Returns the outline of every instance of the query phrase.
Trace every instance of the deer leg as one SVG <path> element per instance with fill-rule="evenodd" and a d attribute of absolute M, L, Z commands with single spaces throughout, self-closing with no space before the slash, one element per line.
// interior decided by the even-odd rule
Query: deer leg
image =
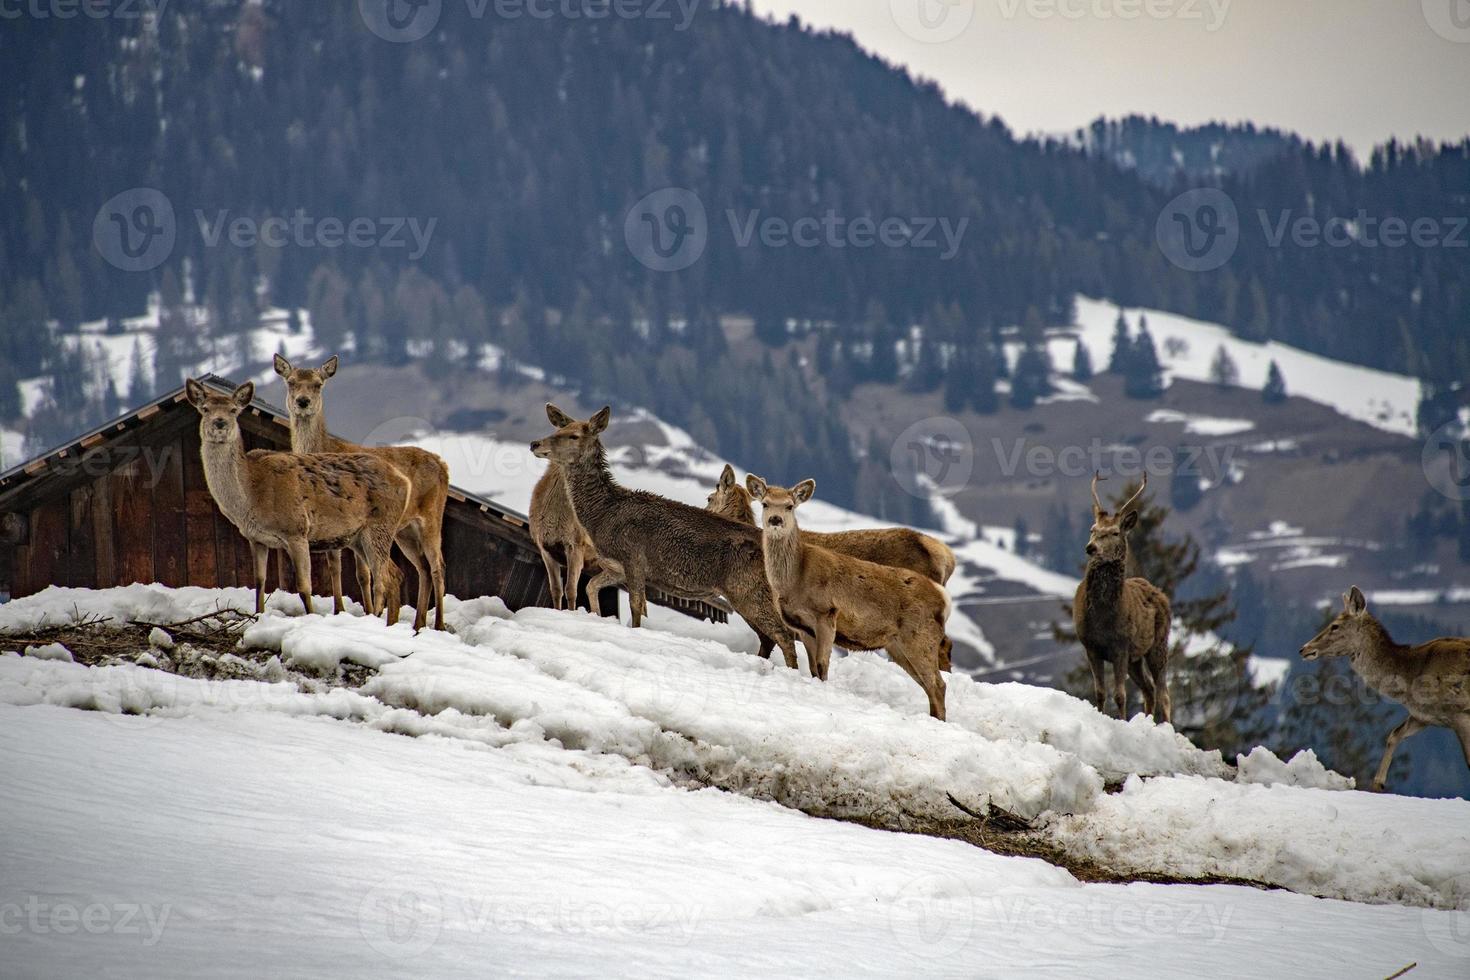
<path fill-rule="evenodd" d="M 1119 718 L 1126 721 L 1128 717 L 1128 695 L 1126 683 L 1127 677 L 1126 653 L 1114 661 L 1113 680 L 1113 699 L 1117 709 Z"/>
<path fill-rule="evenodd" d="M 338 615 L 342 614 L 345 609 L 342 586 L 341 549 L 334 549 L 327 552 L 326 561 L 328 576 L 333 598 L 333 612 Z"/>
<path fill-rule="evenodd" d="M 827 680 L 832 647 L 835 640 L 836 615 L 834 610 L 831 614 L 818 618 L 815 627 L 815 650 L 809 650 L 809 666 L 812 676 L 823 681 Z"/>
<path fill-rule="evenodd" d="M 310 614 L 312 610 L 311 598 L 312 594 L 310 553 L 309 544 L 305 536 L 288 542 L 288 550 L 294 568 L 298 595 L 302 601 L 305 614 Z"/>
<path fill-rule="evenodd" d="M 574 611 L 577 607 L 577 600 L 585 559 L 584 551 L 580 544 L 568 545 L 567 581 L 566 586 L 567 608 Z"/>
<path fill-rule="evenodd" d="M 1466 761 L 1467 767 L 1470 767 L 1470 713 L 1455 716 L 1449 726 L 1455 733 L 1461 745 Z"/>
<path fill-rule="evenodd" d="M 561 609 L 563 589 L 561 566 L 542 543 L 538 541 L 537 546 L 542 559 L 551 595 L 553 609 Z"/>
<path fill-rule="evenodd" d="M 256 598 L 256 611 L 257 615 L 265 613 L 265 586 L 271 549 L 265 545 L 252 542 L 252 550 L 253 554 Z"/>
<path fill-rule="evenodd" d="M 375 603 L 385 611 L 386 625 L 392 626 L 398 622 L 401 603 L 401 574 L 392 558 L 393 532 L 386 528 L 377 528 L 370 532 L 369 541 L 372 579 Z M 425 622 L 428 615 L 424 614 Z"/>
<path fill-rule="evenodd" d="M 1387 735 L 1384 754 L 1371 784 L 1374 792 L 1383 791 L 1396 747 L 1400 741 L 1421 731 L 1426 725 L 1411 715 Z"/>
<path fill-rule="evenodd" d="M 627 567 L 625 571 L 626 577 L 626 587 L 629 594 L 629 599 L 632 628 L 640 628 L 642 619 L 647 614 L 645 578 L 642 569 Z"/>
<path fill-rule="evenodd" d="M 1169 689 L 1167 675 L 1169 651 L 1167 645 L 1150 651 L 1147 659 L 1152 678 L 1155 695 L 1154 720 L 1160 723 L 1172 723 L 1172 699 Z"/>
<path fill-rule="evenodd" d="M 1142 697 L 1144 715 L 1155 716 L 1155 703 L 1156 695 L 1154 683 L 1145 671 L 1145 662 L 1141 659 L 1130 661 L 1128 668 L 1129 677 L 1140 690 Z"/>
<path fill-rule="evenodd" d="M 396 542 L 415 569 L 418 580 L 418 590 L 413 627 L 416 632 L 427 626 L 432 586 L 429 564 L 418 533 L 416 524 L 411 524 L 399 530 Z"/>
<path fill-rule="evenodd" d="M 420 528 L 419 537 L 429 572 L 435 611 L 435 630 L 442 631 L 446 630 L 444 603 L 447 578 L 446 562 L 443 555 L 442 522 L 438 525 L 431 524 Z"/>

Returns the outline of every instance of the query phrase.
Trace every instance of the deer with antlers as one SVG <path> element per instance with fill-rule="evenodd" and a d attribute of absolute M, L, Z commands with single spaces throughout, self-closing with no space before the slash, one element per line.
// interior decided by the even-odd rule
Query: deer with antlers
<path fill-rule="evenodd" d="M 1138 491 L 1113 513 L 1108 513 L 1098 497 L 1099 472 L 1091 483 L 1095 517 L 1086 551 L 1088 558 L 1085 574 L 1075 593 L 1073 612 L 1075 631 L 1085 650 L 1093 680 L 1095 704 L 1100 712 L 1107 714 L 1106 667 L 1111 662 L 1113 669 L 1112 695 L 1120 718 L 1127 719 L 1127 679 L 1131 678 L 1142 693 L 1145 712 L 1159 722 L 1171 721 L 1172 704 L 1166 676 L 1170 651 L 1171 606 L 1168 597 L 1144 578 L 1127 576 L 1128 535 L 1138 523 L 1139 515 L 1134 506 L 1148 486 L 1146 473 Z"/>
<path fill-rule="evenodd" d="M 444 630 L 445 566 L 442 549 L 442 531 L 449 486 L 448 466 L 438 455 L 416 447 L 363 447 L 332 436 L 326 429 L 323 387 L 338 371 L 338 358 L 334 355 L 318 368 L 295 368 L 278 353 L 274 359 L 275 372 L 285 380 L 288 396 L 292 451 L 305 454 L 330 453 L 359 453 L 375 456 L 402 473 L 410 481 L 411 493 L 401 526 L 396 529 L 395 542 L 416 569 L 419 586 L 413 629 L 423 629 L 427 624 L 429 607 L 435 608 L 435 629 Z M 334 594 L 334 610 L 342 611 L 340 550 L 328 550 L 328 570 Z M 367 596 L 363 566 L 357 565 L 359 584 Z"/>
<path fill-rule="evenodd" d="M 1372 782 L 1373 791 L 1383 791 L 1397 744 L 1427 727 L 1446 727 L 1455 732 L 1470 767 L 1470 638 L 1440 638 L 1415 646 L 1399 645 L 1367 609 L 1365 596 L 1356 585 L 1343 598 L 1343 610 L 1319 634 L 1301 648 L 1300 655 L 1307 660 L 1346 655 L 1353 670 L 1375 691 L 1406 706 L 1410 715 L 1387 735 L 1384 753 Z"/>
<path fill-rule="evenodd" d="M 373 616 L 386 607 L 389 625 L 396 621 L 398 611 L 386 601 L 395 575 L 390 550 L 409 500 L 411 485 L 401 472 L 378 457 L 357 453 L 332 453 L 316 455 L 245 449 L 238 417 L 252 402 L 255 385 L 249 381 L 228 394 L 217 393 L 191 378 L 186 383 L 186 397 L 200 414 L 201 454 L 207 485 L 219 509 L 252 545 L 255 570 L 256 613 L 264 612 L 264 586 L 270 549 L 285 549 L 294 565 L 298 592 L 306 612 L 311 613 L 311 548 L 351 548 L 366 576 L 363 604 Z"/>

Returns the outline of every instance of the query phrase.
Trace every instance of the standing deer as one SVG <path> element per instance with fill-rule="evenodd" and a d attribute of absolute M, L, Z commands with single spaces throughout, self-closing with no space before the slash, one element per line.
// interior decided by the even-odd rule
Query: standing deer
<path fill-rule="evenodd" d="M 1146 474 L 1138 491 L 1113 514 L 1107 513 L 1096 493 L 1101 474 L 1095 474 L 1092 484 L 1094 522 L 1086 549 L 1088 559 L 1085 574 L 1077 589 L 1073 607 L 1074 625 L 1092 672 L 1095 704 L 1100 712 L 1107 713 L 1104 673 L 1109 661 L 1113 666 L 1113 698 L 1120 718 L 1127 719 L 1127 677 L 1131 677 L 1143 694 L 1144 711 L 1158 722 L 1171 721 L 1172 703 L 1167 680 L 1171 610 L 1169 598 L 1144 578 L 1125 576 L 1128 557 L 1127 536 L 1138 523 L 1138 512 L 1132 508 L 1147 488 Z"/>
<path fill-rule="evenodd" d="M 613 479 L 600 438 L 610 422 L 610 408 L 605 407 L 587 421 L 571 420 L 550 436 L 530 443 L 534 455 L 562 466 L 575 516 L 589 535 L 607 574 L 615 575 L 626 584 L 634 628 L 647 613 L 646 591 L 649 584 L 678 595 L 691 596 L 722 594 L 761 638 L 763 650 L 771 641 L 780 646 L 788 667 L 797 668 L 794 637 L 780 618 L 764 572 L 760 532 L 699 509 L 646 492 L 623 488 Z"/>
<path fill-rule="evenodd" d="M 1299 651 L 1305 660 L 1347 655 L 1352 668 L 1373 690 L 1406 706 L 1410 715 L 1388 734 L 1383 755 L 1372 783 L 1373 791 L 1383 791 L 1397 743 L 1427 727 L 1444 726 L 1455 732 L 1470 767 L 1470 638 L 1439 638 L 1413 647 L 1395 643 L 1380 622 L 1367 611 L 1365 596 L 1356 585 L 1343 598 L 1344 610 Z"/>
<path fill-rule="evenodd" d="M 435 629 L 444 630 L 445 565 L 442 550 L 442 530 L 449 485 L 448 467 L 438 455 L 416 447 L 362 447 L 330 435 L 326 429 L 323 388 L 338 370 L 338 358 L 334 355 L 318 369 L 296 369 L 278 353 L 274 360 L 275 372 L 286 381 L 292 448 L 296 453 L 357 453 L 375 456 L 402 473 L 410 481 L 411 493 L 401 526 L 396 529 L 396 543 L 418 572 L 418 599 L 415 611 L 414 630 L 426 627 L 431 604 L 435 610 Z M 340 549 L 329 551 L 328 564 L 334 595 L 334 610 L 342 611 Z M 362 564 L 358 565 L 359 586 L 366 590 Z"/>
<path fill-rule="evenodd" d="M 752 474 L 746 484 L 753 498 L 762 503 L 764 560 L 767 577 L 783 616 L 803 634 L 813 676 L 827 680 L 834 641 L 851 650 L 886 649 L 892 659 L 926 692 L 931 717 L 945 720 L 945 683 L 940 672 L 951 644 L 944 629 L 950 612 L 950 600 L 942 588 L 920 574 L 858 559 L 805 543 L 796 518 L 796 508 L 813 497 L 816 482 L 809 479 L 790 489 L 771 486 Z"/>
<path fill-rule="evenodd" d="M 883 565 L 914 571 L 941 585 L 946 584 L 956 566 L 955 556 L 947 545 L 935 538 L 909 528 L 893 527 L 835 532 L 803 531 L 803 541 L 842 554 Z M 727 464 L 714 491 L 708 497 L 707 510 L 740 523 L 756 524 L 750 491 L 738 483 L 733 468 Z"/>
<path fill-rule="evenodd" d="M 186 382 L 187 399 L 200 413 L 201 454 L 207 485 L 218 507 L 252 545 L 256 585 L 256 613 L 264 612 L 264 586 L 270 549 L 285 549 L 294 565 L 298 593 L 308 614 L 311 610 L 311 547 L 351 549 L 367 575 L 363 604 L 373 616 L 386 606 L 394 533 L 400 527 L 411 490 L 407 477 L 380 458 L 360 453 L 302 454 L 261 450 L 245 451 L 238 418 L 254 398 L 254 383 L 247 382 L 228 395 L 213 392 L 192 378 Z M 396 621 L 397 609 L 387 606 L 388 624 Z"/>
<path fill-rule="evenodd" d="M 543 561 L 551 591 L 554 608 L 575 609 L 579 583 L 585 562 L 596 557 L 592 541 L 577 519 L 568 494 L 565 475 L 561 465 L 552 462 L 534 487 L 530 507 L 530 530 Z M 548 403 L 546 410 L 550 423 L 559 429 L 575 421 L 555 406 Z M 598 589 L 588 588 L 589 606 L 594 615 L 601 615 Z M 565 559 L 565 585 L 563 585 L 563 565 L 552 553 L 557 548 Z"/>

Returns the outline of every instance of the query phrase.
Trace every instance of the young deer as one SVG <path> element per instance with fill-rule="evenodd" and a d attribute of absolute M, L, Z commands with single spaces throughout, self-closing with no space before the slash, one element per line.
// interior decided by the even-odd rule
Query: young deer
<path fill-rule="evenodd" d="M 610 408 L 604 408 L 586 422 L 572 420 L 549 437 L 530 443 L 533 454 L 562 466 L 575 515 L 590 537 L 606 574 L 622 580 L 628 590 L 633 627 L 638 627 L 647 611 L 646 592 L 648 584 L 681 596 L 724 595 L 738 614 L 761 636 L 763 650 L 770 641 L 780 646 L 789 668 L 797 668 L 794 638 L 779 616 L 765 576 L 759 531 L 648 492 L 627 489 L 614 481 L 599 437 L 610 421 Z"/>
<path fill-rule="evenodd" d="M 892 659 L 926 692 L 931 717 L 945 720 L 945 684 L 940 672 L 951 645 L 945 631 L 951 602 L 942 588 L 920 574 L 858 559 L 805 543 L 796 518 L 795 508 L 811 499 L 816 483 L 809 479 L 790 489 L 771 486 L 752 474 L 746 480 L 751 496 L 763 504 L 764 568 L 784 618 L 799 630 L 807 647 L 812 675 L 827 680 L 834 641 L 851 650 L 886 649 Z"/>
<path fill-rule="evenodd" d="M 1147 487 L 1146 474 L 1138 491 L 1112 515 L 1102 507 L 1096 490 L 1102 475 L 1096 473 L 1092 483 L 1094 522 L 1086 551 L 1088 558 L 1086 571 L 1074 597 L 1073 614 L 1075 631 L 1086 652 L 1093 679 L 1095 704 L 1100 712 L 1107 713 L 1104 673 L 1109 661 L 1113 666 L 1113 698 L 1120 718 L 1127 719 L 1127 677 L 1131 677 L 1143 694 L 1144 711 L 1159 722 L 1171 721 L 1172 705 L 1167 679 L 1171 610 L 1169 597 L 1142 577 L 1125 577 L 1128 554 L 1127 536 L 1138 523 L 1138 511 L 1131 509 Z"/>
<path fill-rule="evenodd" d="M 530 530 L 543 561 L 550 586 L 554 608 L 575 609 L 578 588 L 584 565 L 588 560 L 596 558 L 596 552 L 586 531 L 577 520 L 567 491 L 565 475 L 560 464 L 550 463 L 533 490 L 530 509 Z M 546 410 L 550 423 L 559 429 L 575 421 L 553 405 L 547 404 Z M 601 615 L 598 590 L 588 588 L 589 604 L 594 615 Z M 563 585 L 563 566 L 551 549 L 559 549 L 565 560 L 565 585 Z"/>
<path fill-rule="evenodd" d="M 1347 656 L 1353 669 L 1373 690 L 1406 706 L 1410 715 L 1387 735 L 1384 753 L 1372 783 L 1373 791 L 1383 791 L 1397 743 L 1427 727 L 1444 726 L 1455 732 L 1470 767 L 1470 638 L 1439 638 L 1414 647 L 1395 643 L 1380 622 L 1367 611 L 1365 595 L 1355 585 L 1343 598 L 1344 610 L 1315 637 L 1301 648 L 1300 655 L 1308 661 L 1324 657 Z"/>
<path fill-rule="evenodd" d="M 435 610 L 435 629 L 444 630 L 445 565 L 442 550 L 442 530 L 449 485 L 448 467 L 438 455 L 415 447 L 362 447 L 331 436 L 326 429 L 323 394 L 325 384 L 338 370 L 338 358 L 334 355 L 318 369 L 296 369 L 279 353 L 274 360 L 275 372 L 286 381 L 293 452 L 302 453 L 360 453 L 377 457 L 402 473 L 410 481 L 411 493 L 401 526 L 396 529 L 396 543 L 418 572 L 418 597 L 413 628 L 426 627 L 431 604 Z M 329 550 L 328 563 L 336 611 L 342 609 L 340 550 Z M 363 568 L 358 564 L 359 586 L 366 590 Z"/>
<path fill-rule="evenodd" d="M 378 457 L 364 454 L 340 453 L 313 455 L 244 449 L 238 416 L 253 400 L 254 385 L 248 381 L 229 395 L 215 393 L 191 378 L 186 383 L 187 398 L 200 413 L 201 455 L 208 487 L 218 507 L 252 545 L 255 568 L 257 613 L 264 611 L 264 586 L 270 549 L 285 549 L 294 564 L 298 593 L 308 614 L 311 610 L 310 548 L 351 548 L 368 577 L 363 603 L 374 616 L 386 605 L 394 533 L 401 524 L 411 488 L 403 474 Z M 397 610 L 388 606 L 388 623 L 395 623 Z"/>
<path fill-rule="evenodd" d="M 955 555 L 947 545 L 933 537 L 908 528 L 895 527 L 834 532 L 803 531 L 804 542 L 859 559 L 916 572 L 941 585 L 947 582 L 956 567 Z M 707 510 L 739 523 L 756 524 L 750 491 L 738 483 L 733 468 L 727 464 L 714 491 L 708 497 Z"/>

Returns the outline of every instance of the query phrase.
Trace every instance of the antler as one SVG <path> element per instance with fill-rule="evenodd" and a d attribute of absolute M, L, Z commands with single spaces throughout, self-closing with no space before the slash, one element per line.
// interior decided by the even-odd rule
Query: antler
<path fill-rule="evenodd" d="M 1139 490 L 1124 504 L 1119 508 L 1118 513 L 1123 515 L 1142 495 L 1147 487 L 1147 473 L 1145 470 Z"/>
<path fill-rule="evenodd" d="M 1100 516 L 1106 512 L 1101 503 L 1098 494 L 1097 487 L 1098 483 L 1104 479 L 1101 475 L 1100 471 L 1096 471 L 1091 486 L 1091 491 L 1094 504 L 1095 515 Z"/>

